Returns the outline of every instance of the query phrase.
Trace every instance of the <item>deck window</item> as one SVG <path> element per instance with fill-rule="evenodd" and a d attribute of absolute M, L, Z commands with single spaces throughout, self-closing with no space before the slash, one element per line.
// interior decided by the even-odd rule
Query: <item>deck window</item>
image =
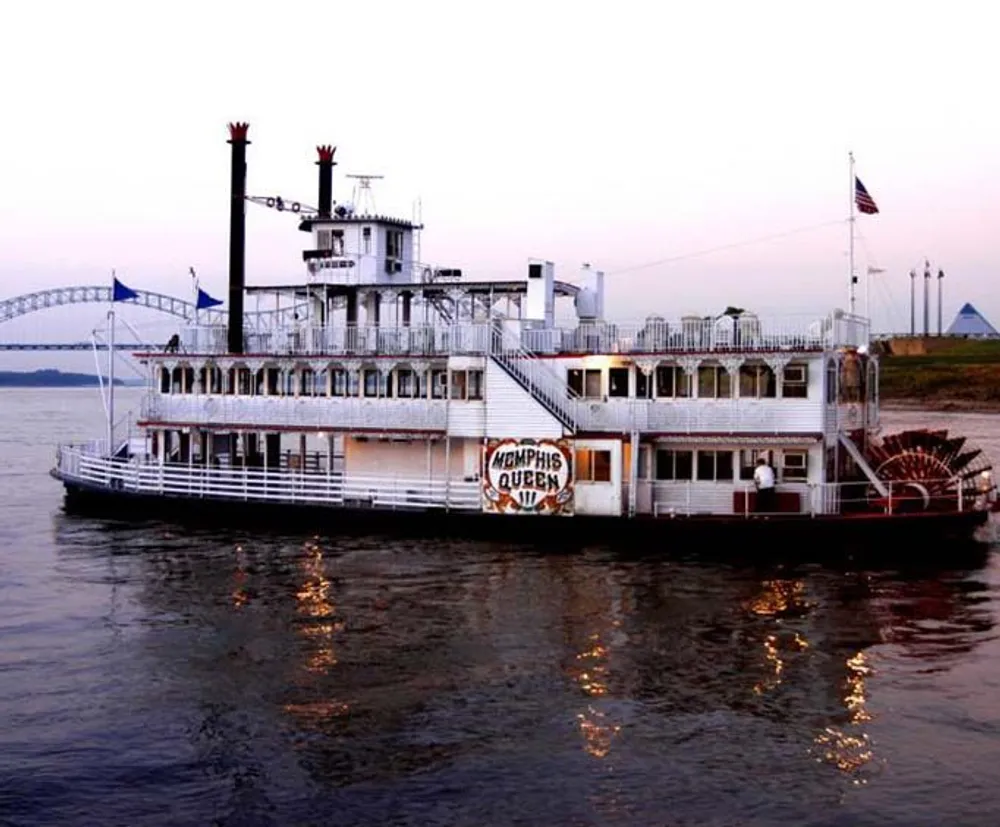
<path fill-rule="evenodd" d="M 734 477 L 733 460 L 733 451 L 727 451 L 699 450 L 697 456 L 697 480 L 705 481 L 732 482 Z"/>
<path fill-rule="evenodd" d="M 242 367 L 236 369 L 236 393 L 240 395 L 250 395 L 252 390 L 251 379 L 251 373 L 248 368 Z"/>
<path fill-rule="evenodd" d="M 607 450 L 597 450 L 582 448 L 576 450 L 576 481 L 581 482 L 611 482 L 611 452 Z"/>
<path fill-rule="evenodd" d="M 467 380 L 467 398 L 470 400 L 483 400 L 483 370 L 469 370 Z"/>
<path fill-rule="evenodd" d="M 650 376 L 640 369 L 637 368 L 635 372 L 636 382 L 636 398 L 646 399 L 651 398 L 653 384 L 650 380 Z"/>
<path fill-rule="evenodd" d="M 776 394 L 776 379 L 774 371 L 768 366 L 763 364 L 743 364 L 740 369 L 740 398 L 774 398 Z"/>
<path fill-rule="evenodd" d="M 802 363 L 793 363 L 785 366 L 782 385 L 782 396 L 785 398 L 795 398 L 802 399 L 807 398 L 808 392 L 808 369 L 806 364 Z"/>
<path fill-rule="evenodd" d="M 657 367 L 655 375 L 656 391 L 656 396 L 660 398 L 685 398 L 691 396 L 691 376 L 678 366 L 668 365 Z"/>
<path fill-rule="evenodd" d="M 365 369 L 363 373 L 363 395 L 366 397 L 378 397 L 380 388 L 379 373 L 378 369 Z"/>
<path fill-rule="evenodd" d="M 436 369 L 431 372 L 431 394 L 433 399 L 445 399 L 447 395 L 448 384 L 447 383 L 447 370 Z"/>
<path fill-rule="evenodd" d="M 669 481 L 688 481 L 693 479 L 693 451 L 683 450 L 657 449 L 656 456 L 655 479 Z"/>
<path fill-rule="evenodd" d="M 759 458 L 764 458 L 773 468 L 773 458 L 772 451 L 759 449 L 744 449 L 740 451 L 740 461 L 739 476 L 740 480 L 749 481 L 753 480 L 756 465 Z"/>
<path fill-rule="evenodd" d="M 567 373 L 567 383 L 570 394 L 587 398 L 600 398 L 602 394 L 602 371 L 598 369 L 569 369 Z"/>
<path fill-rule="evenodd" d="M 629 397 L 629 368 L 619 367 L 619 368 L 609 368 L 609 389 L 608 393 L 609 397 Z"/>
<path fill-rule="evenodd" d="M 171 377 L 170 370 L 163 366 L 160 370 L 160 391 L 164 394 L 169 394 L 171 391 Z"/>
<path fill-rule="evenodd" d="M 789 481 L 803 481 L 807 479 L 808 473 L 808 452 L 803 450 L 801 451 L 784 451 L 782 458 L 782 480 Z"/>
<path fill-rule="evenodd" d="M 343 397 L 347 395 L 348 385 L 347 372 L 343 369 L 333 369 L 331 377 L 331 395 Z"/>
<path fill-rule="evenodd" d="M 637 479 L 642 480 L 646 480 L 650 479 L 650 464 L 651 448 L 647 445 L 640 445 L 639 449 L 637 467 Z"/>
<path fill-rule="evenodd" d="M 698 397 L 703 398 L 732 398 L 732 386 L 730 374 L 724 367 L 712 365 L 705 365 L 698 368 Z"/>
<path fill-rule="evenodd" d="M 419 395 L 416 380 L 416 375 L 414 371 L 410 369 L 398 369 L 396 372 L 396 380 L 397 396 L 400 398 L 412 398 Z"/>
<path fill-rule="evenodd" d="M 832 405 L 837 403 L 838 399 L 838 384 L 839 376 L 837 366 L 835 361 L 831 359 L 827 362 L 826 373 L 826 403 Z"/>
<path fill-rule="evenodd" d="M 454 400 L 463 400 L 466 398 L 467 386 L 467 375 L 465 370 L 456 370 L 451 373 L 451 391 L 450 398 Z"/>
<path fill-rule="evenodd" d="M 268 395 L 278 395 L 279 391 L 280 370 L 276 367 L 266 368 L 266 391 Z"/>
<path fill-rule="evenodd" d="M 314 381 L 315 374 L 313 370 L 309 368 L 304 368 L 299 371 L 299 391 L 301 396 L 312 396 L 315 394 Z"/>

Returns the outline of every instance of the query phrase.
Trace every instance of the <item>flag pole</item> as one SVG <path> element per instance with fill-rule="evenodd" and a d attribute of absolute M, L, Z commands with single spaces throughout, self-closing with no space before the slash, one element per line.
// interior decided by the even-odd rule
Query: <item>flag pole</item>
<path fill-rule="evenodd" d="M 108 323 L 109 327 L 108 340 L 108 444 L 109 459 L 114 456 L 114 386 L 115 382 L 114 373 L 115 325 L 114 300 L 114 284 L 116 276 L 113 269 L 113 281 L 111 301 L 108 311 Z"/>
<path fill-rule="evenodd" d="M 855 314 L 855 286 L 856 282 L 855 273 L 855 210 L 856 190 L 853 152 L 851 150 L 849 157 L 850 188 L 849 193 L 849 309 L 851 314 Z"/>

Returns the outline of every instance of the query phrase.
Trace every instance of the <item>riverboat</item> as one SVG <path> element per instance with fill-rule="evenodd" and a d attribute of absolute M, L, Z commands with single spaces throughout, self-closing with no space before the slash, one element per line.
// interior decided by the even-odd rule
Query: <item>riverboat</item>
<path fill-rule="evenodd" d="M 879 422 L 878 357 L 869 350 L 869 320 L 841 309 L 808 317 L 769 318 L 736 306 L 705 315 L 651 315 L 633 323 L 606 319 L 604 273 L 586 265 L 572 278 L 557 278 L 552 261 L 527 260 L 523 271 L 503 280 L 470 280 L 456 267 L 429 266 L 420 261 L 421 222 L 379 214 L 372 205 L 333 200 L 334 148 L 319 146 L 317 207 L 277 197 L 250 197 L 246 190 L 247 124 L 230 124 L 231 195 L 228 315 L 188 321 L 166 348 L 135 353 L 148 372 L 141 410 L 127 433 L 111 414 L 106 439 L 58 446 L 53 476 L 64 484 L 66 508 L 121 517 L 221 518 L 239 526 L 257 520 L 289 531 L 416 530 L 546 538 L 727 540 L 754 541 L 794 535 L 811 544 L 838 538 L 968 537 L 986 521 L 996 499 L 990 461 L 962 437 L 929 429 L 884 435 Z M 280 285 L 245 284 L 245 210 L 251 200 L 290 214 L 306 237 L 302 278 Z M 754 485 L 754 470 L 762 458 L 777 482 L 765 501 Z M 279 312 L 245 313 L 250 299 Z"/>

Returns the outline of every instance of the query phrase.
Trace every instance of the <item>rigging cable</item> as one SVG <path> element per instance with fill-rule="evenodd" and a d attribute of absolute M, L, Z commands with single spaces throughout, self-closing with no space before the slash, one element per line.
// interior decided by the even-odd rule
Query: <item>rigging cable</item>
<path fill-rule="evenodd" d="M 782 232 L 692 252 L 615 270 L 609 271 L 606 275 L 618 275 L 694 258 L 701 256 L 784 238 L 791 236 L 847 223 L 845 219 L 838 219 Z"/>

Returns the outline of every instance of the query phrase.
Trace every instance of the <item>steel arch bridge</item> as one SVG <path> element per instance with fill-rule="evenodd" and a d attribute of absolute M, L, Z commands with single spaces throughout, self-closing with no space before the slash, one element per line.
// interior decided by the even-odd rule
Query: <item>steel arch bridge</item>
<path fill-rule="evenodd" d="M 111 304 L 112 288 L 108 286 L 75 286 L 49 289 L 21 295 L 7 300 L 0 300 L 0 324 L 30 313 L 60 306 L 86 303 Z M 137 297 L 116 303 L 123 305 L 139 306 L 188 320 L 194 320 L 196 309 L 192 302 L 163 294 L 134 288 Z M 257 328 L 277 327 L 294 321 L 296 314 L 304 311 L 305 304 L 267 311 L 249 311 L 244 314 L 247 321 Z M 210 308 L 197 311 L 199 322 L 209 325 L 227 323 L 228 311 L 218 308 Z"/>

